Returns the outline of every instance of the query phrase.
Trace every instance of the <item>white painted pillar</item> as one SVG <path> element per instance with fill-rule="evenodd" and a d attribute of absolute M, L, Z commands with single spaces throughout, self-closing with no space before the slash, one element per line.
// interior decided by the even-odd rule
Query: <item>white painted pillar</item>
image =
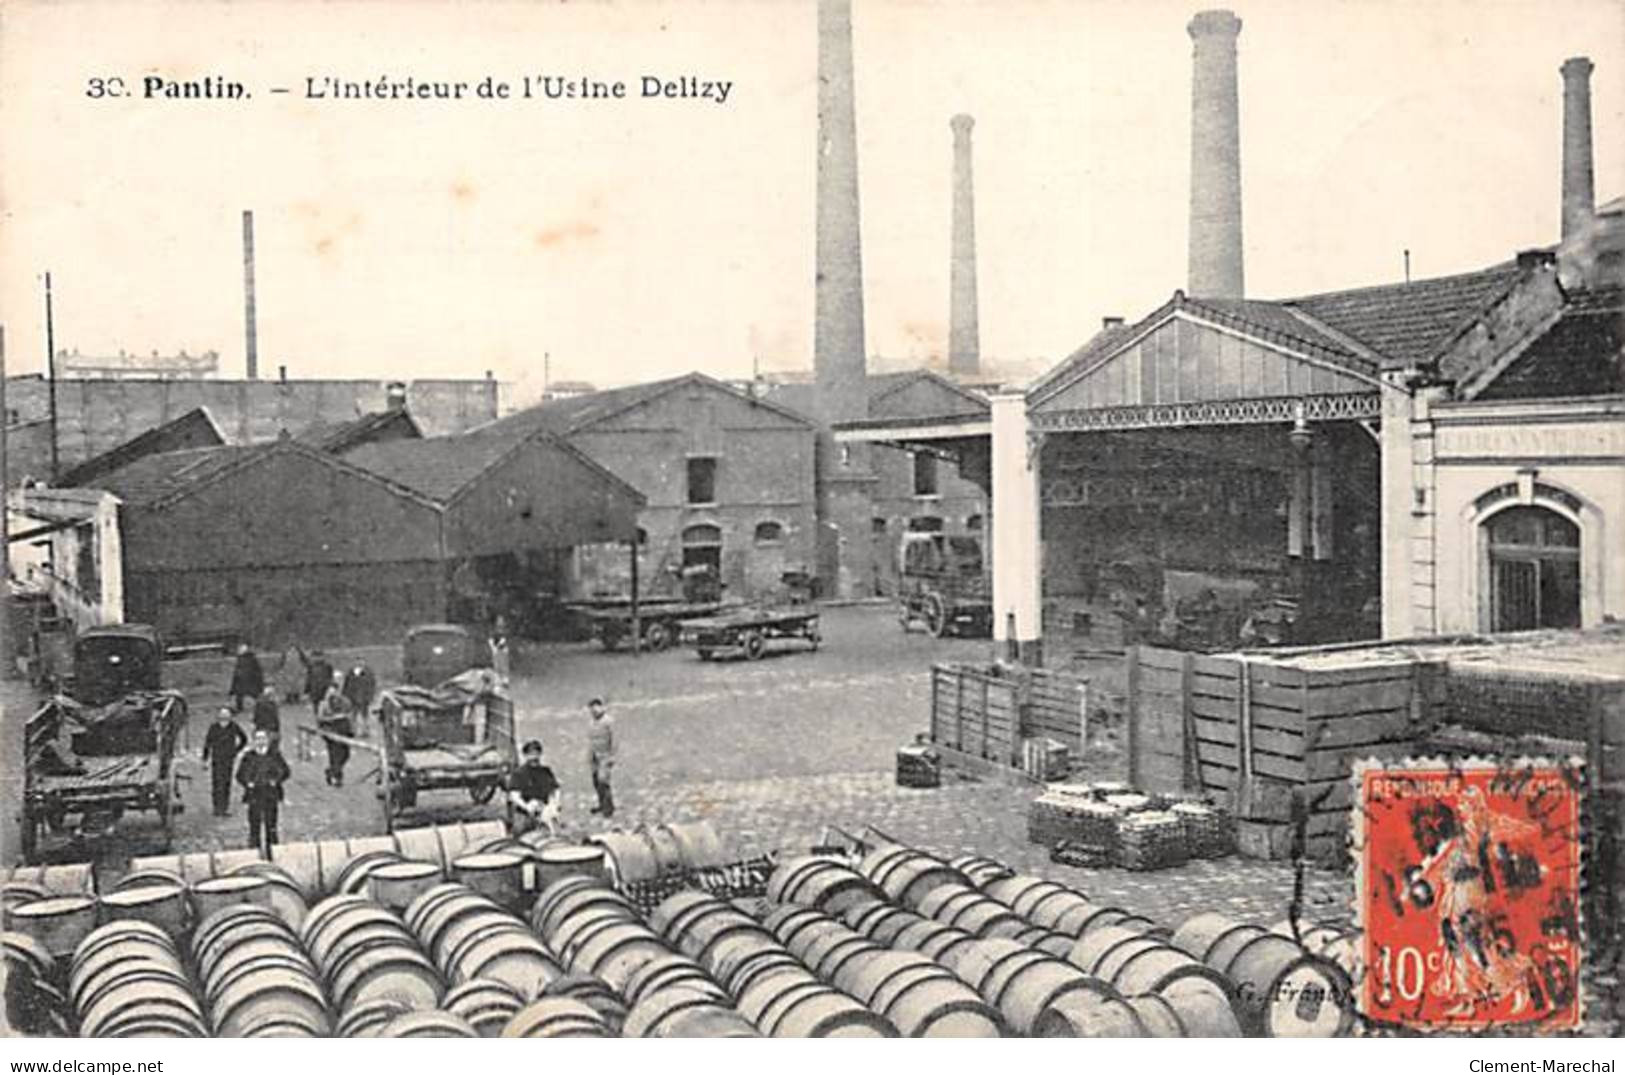
<path fill-rule="evenodd" d="M 1024 393 L 996 393 L 991 400 L 991 536 L 993 636 L 1001 655 L 1012 640 L 1024 659 L 1036 658 L 1042 632 L 1041 531 L 1038 452 L 1035 444 L 1029 451 L 1029 426 Z"/>
<path fill-rule="evenodd" d="M 1380 442 L 1381 466 L 1381 597 L 1383 638 L 1400 638 L 1412 635 L 1412 595 L 1411 554 L 1412 512 L 1414 508 L 1412 418 L 1414 400 L 1403 382 L 1403 370 L 1384 375 L 1382 395 Z"/>
<path fill-rule="evenodd" d="M 122 560 L 122 547 L 120 523 L 120 501 L 109 498 L 97 507 L 95 515 L 98 546 L 97 551 L 101 591 L 99 597 L 99 623 L 124 623 Z"/>

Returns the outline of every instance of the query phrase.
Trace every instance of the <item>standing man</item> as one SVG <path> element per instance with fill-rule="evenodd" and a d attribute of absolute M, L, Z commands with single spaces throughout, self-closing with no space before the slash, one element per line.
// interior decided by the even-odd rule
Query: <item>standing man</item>
<path fill-rule="evenodd" d="M 244 699 L 255 700 L 261 695 L 265 685 L 264 673 L 257 656 L 246 643 L 240 643 L 238 648 L 228 692 L 233 701 L 233 712 L 241 712 L 244 705 Z"/>
<path fill-rule="evenodd" d="M 613 817 L 614 807 L 611 779 L 615 756 L 615 744 L 612 718 L 608 715 L 603 698 L 594 698 L 589 702 L 590 722 L 588 732 L 589 764 L 598 803 L 590 812 L 608 818 Z"/>
<path fill-rule="evenodd" d="M 555 836 L 559 809 L 559 785 L 551 769 L 542 764 L 543 747 L 540 741 L 534 739 L 525 743 L 522 750 L 523 764 L 510 774 L 507 787 L 508 799 L 513 809 L 511 831 L 513 836 L 519 836 L 538 827 L 545 827 L 549 836 Z"/>
<path fill-rule="evenodd" d="M 208 729 L 201 753 L 201 760 L 210 765 L 213 812 L 215 817 L 228 817 L 232 778 L 238 756 L 248 744 L 247 734 L 235 723 L 232 709 L 224 706 L 219 709 L 216 722 Z"/>
<path fill-rule="evenodd" d="M 321 649 L 313 650 L 308 656 L 301 648 L 296 650 L 305 669 L 305 693 L 311 705 L 313 715 L 318 717 L 321 703 L 333 679 L 334 668 Z"/>
<path fill-rule="evenodd" d="M 366 727 L 366 719 L 377 691 L 376 679 L 365 660 L 361 658 L 344 679 L 343 692 L 350 704 L 352 712 L 363 729 Z"/>
<path fill-rule="evenodd" d="M 276 686 L 268 684 L 254 703 L 252 718 L 253 728 L 256 732 L 263 731 L 267 733 L 274 748 L 280 749 L 280 711 L 276 696 Z"/>
<path fill-rule="evenodd" d="M 508 681 L 511 673 L 511 662 L 510 641 L 507 633 L 505 616 L 498 615 L 488 642 L 492 668 L 503 681 Z"/>
<path fill-rule="evenodd" d="M 244 790 L 244 799 L 247 809 L 250 844 L 268 859 L 271 847 L 278 843 L 278 815 L 283 796 L 283 786 L 290 775 L 289 767 L 279 752 L 271 748 L 269 737 L 265 732 L 255 731 L 252 750 L 243 755 L 237 769 L 237 780 Z"/>
<path fill-rule="evenodd" d="M 328 735 L 324 736 L 328 755 L 327 782 L 334 787 L 342 786 L 343 771 L 350 754 L 350 744 L 331 737 L 335 735 L 349 737 L 356 733 L 351 718 L 351 704 L 344 691 L 345 678 L 342 672 L 334 671 L 328 690 L 317 706 L 317 723 L 320 730 Z"/>

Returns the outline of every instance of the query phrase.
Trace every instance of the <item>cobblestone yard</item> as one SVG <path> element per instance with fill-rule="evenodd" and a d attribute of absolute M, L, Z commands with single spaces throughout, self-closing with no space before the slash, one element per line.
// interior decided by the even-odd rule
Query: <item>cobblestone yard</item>
<path fill-rule="evenodd" d="M 824 645 L 816 652 L 790 647 L 759 662 L 700 662 L 690 649 L 654 654 L 604 653 L 590 643 L 526 646 L 516 656 L 514 692 L 522 737 L 539 737 L 564 788 L 566 828 L 584 834 L 606 826 L 586 812 L 594 800 L 585 765 L 585 701 L 595 694 L 606 696 L 615 719 L 620 756 L 615 775 L 618 824 L 709 818 L 742 855 L 770 849 L 802 849 L 825 840 L 827 825 L 858 835 L 869 825 L 901 840 L 953 854 L 976 851 L 1076 885 L 1096 897 L 1169 922 L 1209 909 L 1268 924 L 1284 916 L 1294 884 L 1290 868 L 1234 858 L 1151 873 L 1059 867 L 1025 839 L 1026 806 L 1034 787 L 995 779 L 950 778 L 940 790 L 899 789 L 893 781 L 894 751 L 926 726 L 932 661 L 986 659 L 990 643 L 902 633 L 890 608 L 858 605 L 824 610 Z M 343 789 L 324 785 L 321 756 L 301 761 L 293 747 L 295 725 L 312 723 L 307 703 L 284 705 L 284 740 L 294 774 L 283 811 L 282 839 L 326 839 L 382 832 L 367 753 L 353 756 Z M 176 851 L 235 848 L 247 842 L 242 806 L 224 821 L 210 815 L 206 773 L 196 759 L 204 727 L 222 700 L 230 665 L 220 658 L 196 658 L 168 664 L 165 682 L 187 693 L 193 720 L 185 812 L 178 821 Z M 115 836 L 94 847 L 56 846 L 53 859 L 96 857 L 105 869 L 118 870 L 129 856 L 159 852 L 156 824 L 150 815 L 130 817 Z M 476 807 L 458 792 L 426 793 L 406 825 L 492 816 L 495 806 Z M 1347 916 L 1346 883 L 1336 874 L 1314 871 L 1306 888 L 1312 915 L 1328 920 Z M 1090 778 L 1122 778 L 1126 760 L 1108 743 L 1085 760 Z M 386 648 L 346 652 L 346 660 L 364 655 L 386 685 L 398 677 L 398 655 Z M 275 679 L 278 657 L 267 657 L 267 673 Z"/>

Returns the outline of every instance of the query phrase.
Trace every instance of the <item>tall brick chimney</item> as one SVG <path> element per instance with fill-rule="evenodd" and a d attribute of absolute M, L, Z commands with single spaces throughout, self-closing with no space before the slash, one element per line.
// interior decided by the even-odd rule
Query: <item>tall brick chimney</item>
<path fill-rule="evenodd" d="M 979 372 L 979 335 L 975 240 L 974 196 L 971 137 L 974 121 L 970 115 L 958 114 L 949 121 L 953 134 L 953 196 L 951 225 L 949 371 L 954 374 L 975 377 Z"/>
<path fill-rule="evenodd" d="M 1207 10 L 1196 14 L 1186 27 L 1194 43 L 1191 130 L 1191 191 L 1187 290 L 1195 298 L 1241 298 L 1244 292 L 1236 41 L 1243 23 L 1229 10 Z"/>
<path fill-rule="evenodd" d="M 818 128 L 814 361 L 821 419 L 826 423 L 867 417 L 866 363 L 850 0 L 818 0 Z"/>
<path fill-rule="evenodd" d="M 1560 69 L 1564 83 L 1561 212 L 1561 237 L 1565 240 L 1585 230 L 1593 219 L 1595 208 L 1591 108 L 1589 80 L 1594 65 L 1587 57 L 1573 57 L 1564 62 Z"/>
<path fill-rule="evenodd" d="M 245 370 L 247 379 L 253 380 L 258 378 L 257 347 L 257 318 L 255 282 L 254 235 L 252 211 L 246 210 L 242 212 L 242 243 L 244 291 L 245 349 Z"/>

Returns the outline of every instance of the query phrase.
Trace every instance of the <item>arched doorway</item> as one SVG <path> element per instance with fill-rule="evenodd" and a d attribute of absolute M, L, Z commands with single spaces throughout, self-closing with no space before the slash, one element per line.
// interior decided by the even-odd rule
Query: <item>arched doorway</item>
<path fill-rule="evenodd" d="M 1488 619 L 1491 630 L 1506 631 L 1576 627 L 1580 626 L 1580 534 L 1578 525 L 1558 512 L 1539 506 L 1516 506 L 1496 513 L 1482 524 L 1484 553 L 1488 571 Z"/>
<path fill-rule="evenodd" d="M 722 532 L 718 526 L 707 524 L 694 524 L 682 530 L 682 565 L 685 569 L 698 566 L 708 567 L 720 574 L 722 562 Z"/>

